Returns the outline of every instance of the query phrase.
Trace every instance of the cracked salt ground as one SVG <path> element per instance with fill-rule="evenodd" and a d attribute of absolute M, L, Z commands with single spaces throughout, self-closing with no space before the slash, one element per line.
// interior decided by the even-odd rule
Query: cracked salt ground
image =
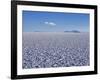
<path fill-rule="evenodd" d="M 54 33 L 50 32 L 52 33 L 47 32 L 49 33 L 44 32 L 40 33 L 42 32 L 25 32 L 27 33 L 23 33 L 23 50 L 22 48 L 23 53 L 22 60 L 23 58 L 22 63 L 23 61 L 22 66 L 24 69 L 37 68 L 42 68 L 59 67 L 63 67 L 80 66 L 89 66 L 90 62 L 89 61 L 89 33 L 62 33 L 64 32 L 60 33 Z"/>

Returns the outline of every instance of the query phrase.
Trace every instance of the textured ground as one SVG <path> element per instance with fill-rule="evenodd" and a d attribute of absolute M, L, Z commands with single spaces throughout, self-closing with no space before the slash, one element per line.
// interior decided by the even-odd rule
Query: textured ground
<path fill-rule="evenodd" d="M 57 32 L 59 33 L 53 32 L 34 32 L 28 33 L 30 32 L 26 32 L 24 33 L 23 34 L 23 47 L 22 51 L 23 49 L 23 54 L 22 58 L 23 58 L 22 62 L 23 62 L 22 64 L 24 69 L 35 68 L 43 68 L 58 67 L 62 67 L 79 66 L 88 66 L 89 64 L 89 33 L 67 33 L 61 32 L 63 33 Z"/>

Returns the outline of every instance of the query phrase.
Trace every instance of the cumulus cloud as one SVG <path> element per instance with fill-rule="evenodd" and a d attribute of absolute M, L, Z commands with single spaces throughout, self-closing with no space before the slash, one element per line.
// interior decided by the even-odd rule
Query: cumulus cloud
<path fill-rule="evenodd" d="M 57 25 L 53 22 L 44 22 L 44 24 L 52 26 L 53 26 Z"/>

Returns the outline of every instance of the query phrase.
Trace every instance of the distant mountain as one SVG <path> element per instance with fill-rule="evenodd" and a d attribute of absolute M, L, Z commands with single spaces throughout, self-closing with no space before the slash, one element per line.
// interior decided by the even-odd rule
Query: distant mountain
<path fill-rule="evenodd" d="M 77 30 L 74 30 L 70 31 L 63 31 L 66 32 L 71 32 L 75 33 L 79 33 L 81 32 Z"/>

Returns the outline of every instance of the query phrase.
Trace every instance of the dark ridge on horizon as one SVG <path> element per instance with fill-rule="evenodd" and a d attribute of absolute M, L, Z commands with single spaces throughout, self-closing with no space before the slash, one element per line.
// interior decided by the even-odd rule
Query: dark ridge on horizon
<path fill-rule="evenodd" d="M 71 32 L 75 33 L 79 33 L 81 32 L 77 30 L 74 30 L 70 31 L 63 31 L 66 32 Z"/>

